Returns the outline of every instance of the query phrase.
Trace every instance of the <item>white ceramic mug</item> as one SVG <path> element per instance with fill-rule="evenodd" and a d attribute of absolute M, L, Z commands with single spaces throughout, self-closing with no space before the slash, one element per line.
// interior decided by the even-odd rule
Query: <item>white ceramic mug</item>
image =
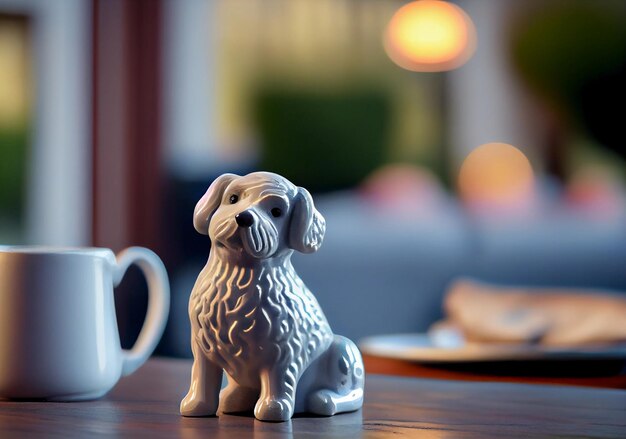
<path fill-rule="evenodd" d="M 72 401 L 94 399 L 102 396 L 114 386 L 121 376 L 129 375 L 144 363 L 153 351 L 163 332 L 169 309 L 169 285 L 164 265 L 155 253 L 145 248 L 131 247 L 115 256 L 111 250 L 100 248 L 0 247 L 0 398 Z M 142 330 L 133 348 L 127 351 L 121 349 L 115 314 L 113 288 L 119 284 L 126 270 L 132 264 L 137 264 L 146 277 L 149 291 L 148 311 Z"/>

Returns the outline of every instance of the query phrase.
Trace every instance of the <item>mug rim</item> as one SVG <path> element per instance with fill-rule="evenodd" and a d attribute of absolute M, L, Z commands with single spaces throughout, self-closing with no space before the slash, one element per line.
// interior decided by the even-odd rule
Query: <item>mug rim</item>
<path fill-rule="evenodd" d="M 99 247 L 62 246 L 32 245 L 0 245 L 0 253 L 9 254 L 42 255 L 62 255 L 66 254 L 81 255 L 91 255 L 89 256 L 99 255 L 106 256 L 113 253 L 111 249 Z"/>

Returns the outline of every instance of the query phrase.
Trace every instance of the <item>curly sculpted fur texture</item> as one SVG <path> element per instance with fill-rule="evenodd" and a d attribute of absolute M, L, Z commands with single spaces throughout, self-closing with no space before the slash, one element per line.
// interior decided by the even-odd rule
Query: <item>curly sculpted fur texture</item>
<path fill-rule="evenodd" d="M 251 268 L 241 267 L 216 258 L 207 265 L 200 275 L 190 301 L 190 313 L 195 340 L 208 358 L 224 369 L 229 376 L 245 387 L 260 387 L 260 378 L 263 367 L 270 364 L 285 371 L 285 386 L 294 390 L 305 367 L 331 344 L 333 336 L 330 327 L 315 298 L 297 275 L 290 263 L 287 267 L 267 267 Z"/>
<path fill-rule="evenodd" d="M 295 411 L 308 411 L 322 415 L 332 415 L 339 412 L 356 410 L 362 406 L 364 369 L 359 351 L 350 340 L 333 334 L 318 302 L 297 274 L 290 261 L 293 250 L 308 253 L 319 250 L 325 231 L 324 219 L 315 208 L 310 193 L 275 174 L 260 172 L 241 177 L 228 173 L 217 179 L 198 203 L 194 215 L 194 226 L 200 233 L 208 234 L 212 242 L 212 249 L 207 264 L 199 275 L 190 298 L 189 310 L 192 332 L 191 340 L 194 360 L 190 390 L 181 404 L 181 414 L 188 416 L 205 416 L 215 414 L 218 408 L 224 413 L 254 410 L 255 416 L 261 420 L 280 421 L 289 419 Z M 227 374 L 228 386 L 220 392 L 222 370 Z"/>

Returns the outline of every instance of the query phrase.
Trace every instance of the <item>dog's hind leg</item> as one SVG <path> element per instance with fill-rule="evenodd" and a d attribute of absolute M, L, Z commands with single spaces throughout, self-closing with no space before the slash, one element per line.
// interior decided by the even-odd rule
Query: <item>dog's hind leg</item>
<path fill-rule="evenodd" d="M 222 390 L 220 394 L 220 399 L 219 410 L 223 413 L 235 413 L 252 411 L 254 408 L 259 395 L 259 390 L 241 386 L 233 379 L 230 375 L 226 374 L 228 381 L 227 387 Z"/>
<path fill-rule="evenodd" d="M 332 416 L 339 413 L 354 411 L 360 409 L 363 403 L 363 389 L 359 388 L 353 390 L 346 395 L 342 395 L 334 391 L 327 389 L 323 389 L 313 393 L 309 398 L 309 411 L 314 414 L 325 416 Z"/>
<path fill-rule="evenodd" d="M 330 416 L 339 413 L 358 410 L 362 405 L 363 401 L 364 373 L 364 368 L 361 355 L 357 348 L 352 341 L 344 337 L 336 335 L 332 344 L 324 354 L 324 360 L 318 364 L 318 373 L 323 374 L 326 385 L 322 389 L 312 392 L 308 397 L 308 411 L 315 414 Z"/>
<path fill-rule="evenodd" d="M 207 359 L 195 340 L 192 340 L 192 350 L 194 357 L 192 369 L 190 389 L 180 405 L 180 413 L 184 416 L 210 416 L 215 415 L 218 407 L 219 398 L 219 394 L 223 372 L 222 368 L 214 364 Z"/>

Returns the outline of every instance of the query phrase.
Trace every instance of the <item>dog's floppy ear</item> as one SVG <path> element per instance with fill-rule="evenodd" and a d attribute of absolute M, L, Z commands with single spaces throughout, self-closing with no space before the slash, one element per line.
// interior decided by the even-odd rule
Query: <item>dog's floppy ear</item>
<path fill-rule="evenodd" d="M 316 210 L 310 193 L 302 187 L 298 187 L 298 192 L 294 200 L 294 205 L 292 211 L 289 230 L 289 246 L 293 249 L 305 253 L 311 253 L 317 251 L 320 247 L 324 237 L 326 226 L 323 216 Z"/>
<path fill-rule="evenodd" d="M 212 216 L 217 209 L 221 201 L 224 192 L 227 186 L 235 179 L 239 177 L 238 175 L 226 173 L 215 179 L 201 199 L 198 202 L 195 207 L 193 220 L 195 229 L 200 233 L 206 235 L 208 234 L 208 227 Z"/>

